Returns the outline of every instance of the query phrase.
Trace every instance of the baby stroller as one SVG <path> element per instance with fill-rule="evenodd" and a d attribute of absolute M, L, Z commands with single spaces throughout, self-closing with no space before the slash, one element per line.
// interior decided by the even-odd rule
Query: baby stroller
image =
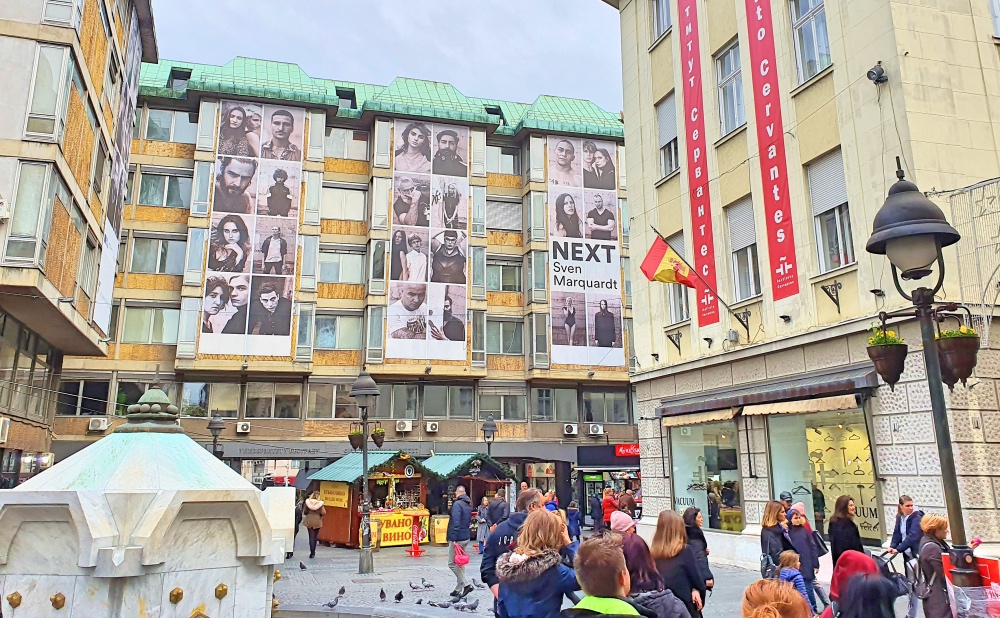
<path fill-rule="evenodd" d="M 896 568 L 892 560 L 894 555 L 887 552 L 883 552 L 879 554 L 872 554 L 871 556 L 875 561 L 881 574 L 886 578 L 893 582 L 896 587 L 897 592 L 897 596 L 904 596 L 912 592 L 912 585 L 907 576 L 899 572 Z"/>

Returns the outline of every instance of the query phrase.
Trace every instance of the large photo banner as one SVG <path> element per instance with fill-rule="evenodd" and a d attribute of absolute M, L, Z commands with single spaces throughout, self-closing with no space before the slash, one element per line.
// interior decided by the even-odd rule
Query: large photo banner
<path fill-rule="evenodd" d="M 386 358 L 465 361 L 467 357 L 468 255 L 470 197 L 469 158 L 470 135 L 467 127 L 396 120 L 395 127 L 392 204 L 389 255 L 390 284 L 387 323 Z"/>
<path fill-rule="evenodd" d="M 623 366 L 625 362 L 623 327 L 623 304 L 617 195 L 616 144 L 598 141 L 548 136 L 548 215 L 549 219 L 552 363 L 598 366 Z"/>
<path fill-rule="evenodd" d="M 297 252 L 297 238 L 301 192 L 305 109 L 229 100 L 221 103 L 211 210 L 211 223 L 202 312 L 202 329 L 198 353 L 267 356 L 287 356 L 291 354 L 292 307 L 294 298 Z"/>

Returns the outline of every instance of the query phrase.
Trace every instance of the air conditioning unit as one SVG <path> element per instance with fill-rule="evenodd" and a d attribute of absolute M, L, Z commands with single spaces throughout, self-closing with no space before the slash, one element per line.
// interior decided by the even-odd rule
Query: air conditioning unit
<path fill-rule="evenodd" d="M 413 423 L 412 420 L 398 420 L 395 427 L 397 432 L 411 432 Z"/>
<path fill-rule="evenodd" d="M 565 423 L 563 429 L 563 434 L 569 436 L 578 435 L 579 429 L 578 424 L 574 423 Z"/>
<path fill-rule="evenodd" d="M 93 418 L 89 420 L 88 427 L 88 431 L 93 432 L 102 432 L 107 430 L 108 426 L 108 418 Z"/>
<path fill-rule="evenodd" d="M 0 444 L 5 444 L 8 439 L 10 424 L 10 419 L 5 417 L 0 417 Z"/>
<path fill-rule="evenodd" d="M 426 422 L 425 429 L 427 433 L 437 433 L 439 430 L 439 422 L 432 421 L 430 422 Z"/>
<path fill-rule="evenodd" d="M 249 434 L 251 431 L 251 422 L 236 422 L 236 434 Z"/>
<path fill-rule="evenodd" d="M 595 436 L 604 435 L 604 428 L 603 424 L 588 424 L 588 435 Z"/>

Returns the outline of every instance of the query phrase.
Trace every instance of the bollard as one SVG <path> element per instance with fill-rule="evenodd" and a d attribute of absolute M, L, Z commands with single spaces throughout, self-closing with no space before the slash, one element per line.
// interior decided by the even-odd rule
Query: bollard
<path fill-rule="evenodd" d="M 420 515 L 413 515 L 413 523 L 411 527 L 411 547 L 405 551 L 412 557 L 420 557 L 426 550 L 420 548 L 420 540 L 422 529 L 420 523 Z"/>

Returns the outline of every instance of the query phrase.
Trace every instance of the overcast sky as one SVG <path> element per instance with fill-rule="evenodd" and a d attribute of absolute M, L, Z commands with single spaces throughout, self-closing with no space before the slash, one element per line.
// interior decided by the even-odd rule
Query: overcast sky
<path fill-rule="evenodd" d="M 591 100 L 609 111 L 618 112 L 622 107 L 619 21 L 617 11 L 598 0 L 296 0 L 153 0 L 160 56 L 166 59 L 222 65 L 238 55 L 299 64 L 309 76 L 387 85 L 396 75 L 450 83 L 468 96 L 503 99 L 531 103 L 540 93 Z"/>

